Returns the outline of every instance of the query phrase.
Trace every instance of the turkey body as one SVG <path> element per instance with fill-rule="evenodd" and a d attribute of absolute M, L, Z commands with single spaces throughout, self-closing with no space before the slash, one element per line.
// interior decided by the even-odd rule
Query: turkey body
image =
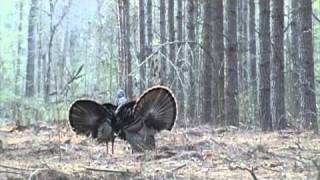
<path fill-rule="evenodd" d="M 155 86 L 148 89 L 136 100 L 114 105 L 110 103 L 100 104 L 94 101 L 88 100 L 78 100 L 74 102 L 69 110 L 69 121 L 72 128 L 77 134 L 83 134 L 92 137 L 101 143 L 106 142 L 104 143 L 112 142 L 112 148 L 115 137 L 118 137 L 128 142 L 132 148 L 133 151 L 140 152 L 147 150 L 151 150 L 155 148 L 155 140 L 154 135 L 158 132 L 164 130 L 171 130 L 175 123 L 177 112 L 177 104 L 173 94 L 166 86 Z"/>

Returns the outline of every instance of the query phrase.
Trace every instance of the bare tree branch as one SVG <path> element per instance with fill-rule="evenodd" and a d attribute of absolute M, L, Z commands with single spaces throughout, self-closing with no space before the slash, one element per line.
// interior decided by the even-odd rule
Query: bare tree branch
<path fill-rule="evenodd" d="M 314 18 L 317 22 L 320 22 L 319 16 L 318 18 L 313 12 L 312 14 Z"/>
<path fill-rule="evenodd" d="M 48 16 L 50 16 L 50 13 L 47 11 L 41 8 L 37 7 L 34 8 L 37 9 L 39 11 L 44 13 Z"/>

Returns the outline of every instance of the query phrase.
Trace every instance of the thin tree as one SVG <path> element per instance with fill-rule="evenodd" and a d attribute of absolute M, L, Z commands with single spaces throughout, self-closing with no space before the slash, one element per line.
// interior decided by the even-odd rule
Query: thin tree
<path fill-rule="evenodd" d="M 153 40 L 153 14 L 152 0 L 147 0 L 147 38 L 147 57 L 151 55 L 153 50 L 152 46 Z M 149 65 L 148 86 L 151 86 L 155 81 L 157 75 L 156 74 L 155 63 L 152 58 L 148 62 Z"/>
<path fill-rule="evenodd" d="M 67 26 L 64 33 L 64 38 L 63 42 L 62 51 L 61 57 L 58 63 L 57 62 L 58 68 L 57 74 L 58 80 L 58 88 L 62 90 L 66 83 L 65 74 L 65 68 L 67 61 L 67 53 L 69 45 L 69 33 L 68 24 Z"/>
<path fill-rule="evenodd" d="M 139 60 L 140 58 L 140 63 L 144 62 L 144 61 L 146 57 L 146 45 L 145 26 L 145 11 L 144 0 L 139 0 L 139 35 L 140 49 Z M 141 93 L 145 88 L 146 79 L 145 75 L 146 69 L 145 64 L 141 64 L 143 65 L 140 65 L 140 71 L 139 69 L 140 75 L 140 80 L 139 89 Z"/>
<path fill-rule="evenodd" d="M 30 97 L 34 96 L 35 92 L 34 74 L 35 70 L 35 62 L 36 54 L 35 47 L 36 49 L 35 34 L 35 29 L 37 5 L 37 0 L 32 0 L 31 2 L 31 6 L 29 11 L 28 24 L 28 49 L 27 64 L 26 77 L 25 92 L 25 96 Z"/>
<path fill-rule="evenodd" d="M 24 4 L 22 0 L 18 2 L 19 12 L 19 19 L 18 30 L 19 34 L 18 35 L 17 52 L 16 66 L 15 81 L 15 94 L 16 96 L 20 95 L 20 90 L 19 85 L 21 78 L 21 62 L 22 44 L 22 32 L 23 14 L 23 10 Z"/>
<path fill-rule="evenodd" d="M 243 35 L 242 51 L 243 61 L 242 66 L 243 66 L 242 70 L 242 74 L 244 83 L 243 87 L 244 87 L 245 94 L 247 97 L 248 87 L 248 22 L 248 15 L 249 15 L 248 11 L 248 7 L 249 3 L 248 0 L 242 0 L 243 6 L 243 17 L 242 22 L 243 28 L 242 37 Z"/>
<path fill-rule="evenodd" d="M 51 0 L 49 0 L 50 12 L 49 19 L 50 17 L 50 30 L 49 35 L 50 37 L 48 45 L 48 56 L 47 69 L 45 75 L 46 73 L 45 81 L 44 92 L 44 96 L 45 102 L 48 102 L 49 100 L 50 89 L 51 79 L 51 72 L 52 54 L 52 49 L 54 38 L 55 30 L 54 32 L 53 24 L 54 8 L 56 3 L 55 3 Z"/>
<path fill-rule="evenodd" d="M 238 14 L 237 19 L 238 24 L 237 27 L 237 31 L 238 51 L 238 56 L 237 54 L 238 60 L 238 65 L 239 89 L 242 94 L 246 91 L 247 81 L 247 73 L 246 75 L 247 67 L 247 56 L 246 58 L 247 50 L 247 19 L 248 12 L 247 4 L 248 6 L 247 0 L 242 0 L 240 1 L 236 1 L 238 2 L 237 11 Z"/>
<path fill-rule="evenodd" d="M 166 5 L 165 0 L 160 0 L 160 36 L 160 43 L 163 44 L 166 42 L 166 16 L 165 18 L 166 12 Z M 166 80 L 167 67 L 166 60 L 165 55 L 166 57 L 166 47 L 164 46 L 162 46 L 160 51 L 161 53 L 161 63 L 160 78 L 161 84 L 165 84 Z"/>
<path fill-rule="evenodd" d="M 304 127 L 313 129 L 315 133 L 318 133 L 317 113 L 316 102 L 315 87 L 314 62 L 313 53 L 312 22 L 312 0 L 299 0 L 300 10 L 300 42 L 299 51 L 301 55 L 301 61 L 302 69 L 301 78 L 302 88 L 301 86 L 302 92 L 302 108 L 303 116 L 302 114 L 303 119 Z"/>
<path fill-rule="evenodd" d="M 223 29 L 223 0 L 215 0 L 211 3 L 213 3 L 212 8 L 212 20 L 213 26 L 212 24 L 213 47 L 212 52 L 211 50 L 213 61 L 213 72 L 212 93 L 213 111 L 213 119 L 214 117 L 216 123 L 218 124 L 222 124 L 224 117 L 224 52 Z"/>
<path fill-rule="evenodd" d="M 203 49 L 199 46 L 198 45 L 194 47 L 193 55 L 194 54 L 193 58 L 193 62 L 192 69 L 194 74 L 195 84 L 195 96 L 196 94 L 195 101 L 195 117 L 198 118 L 200 117 L 200 113 L 202 112 L 202 105 L 201 101 L 203 100 L 203 96 L 201 88 L 202 83 L 203 80 L 201 75 L 203 70 L 203 59 L 202 51 Z M 202 8 L 201 3 L 203 2 L 198 0 L 194 2 L 195 16 L 195 40 L 196 44 L 200 44 L 202 39 L 201 34 L 202 26 L 196 22 L 201 22 L 203 17 L 202 14 Z"/>
<path fill-rule="evenodd" d="M 272 123 L 270 105 L 270 55 L 271 51 L 270 28 L 270 0 L 259 0 L 259 29 L 260 56 L 259 67 L 260 74 L 259 81 L 259 90 L 258 94 L 259 108 L 259 118 L 261 122 L 260 124 L 263 131 L 268 131 L 272 130 Z"/>
<path fill-rule="evenodd" d="M 41 11 L 38 11 L 37 32 L 38 36 L 37 40 L 38 46 L 37 66 L 37 81 L 36 79 L 37 86 L 37 93 L 39 97 L 41 96 L 42 88 L 43 78 L 42 74 L 44 73 L 42 69 L 44 64 L 43 59 L 44 59 L 43 56 L 45 56 L 43 50 L 43 16 Z M 42 1 L 40 1 L 39 4 L 39 9 L 41 9 L 43 8 Z"/>
<path fill-rule="evenodd" d="M 131 33 L 130 30 L 131 30 L 130 23 L 130 1 L 128 0 L 124 0 L 124 9 L 125 27 L 125 59 L 126 57 L 125 66 L 126 67 L 125 70 L 127 79 L 126 82 L 126 91 L 129 98 L 132 98 L 133 96 L 133 79 L 131 74 L 132 70 L 131 55 L 131 50 L 130 52 L 131 47 L 130 38 Z"/>
<path fill-rule="evenodd" d="M 49 11 L 50 25 L 49 37 L 48 48 L 48 58 L 46 74 L 45 85 L 44 89 L 45 93 L 44 100 L 45 98 L 45 102 L 48 102 L 49 100 L 50 91 L 51 87 L 51 82 L 52 70 L 53 53 L 52 55 L 53 44 L 58 27 L 60 26 L 63 20 L 67 14 L 69 10 L 71 3 L 71 1 L 69 0 L 68 4 L 63 8 L 62 14 L 59 18 L 55 24 L 54 19 L 54 18 L 56 7 L 58 1 L 49 0 L 50 12 Z"/>
<path fill-rule="evenodd" d="M 213 61 L 211 57 L 212 47 L 212 19 L 213 21 L 212 14 L 212 1 L 210 0 L 205 0 L 203 4 L 204 13 L 203 14 L 203 28 L 202 39 L 204 51 L 203 53 L 204 59 L 202 76 L 203 80 L 202 91 L 203 97 L 202 104 L 203 109 L 202 107 L 203 113 L 202 111 L 203 122 L 212 122 L 212 118 L 211 114 L 212 110 L 217 108 L 215 107 L 212 108 L 212 76 L 213 72 L 212 71 Z M 216 116 L 216 113 L 213 113 L 214 117 Z"/>
<path fill-rule="evenodd" d="M 196 106 L 195 101 L 196 103 L 196 99 L 195 70 L 196 72 L 195 65 L 194 57 L 195 55 L 195 47 L 193 43 L 190 43 L 189 46 L 190 46 L 190 50 L 188 51 L 187 58 L 190 66 L 189 73 L 189 81 L 190 85 L 188 95 L 188 104 L 187 108 L 188 116 L 193 122 L 195 119 L 195 114 Z M 193 0 L 187 0 L 187 35 L 188 41 L 195 41 L 195 28 L 196 24 L 195 19 L 195 1 Z"/>
<path fill-rule="evenodd" d="M 256 29 L 256 25 L 255 20 L 256 22 L 255 13 L 255 1 L 253 0 L 249 0 L 249 57 L 250 71 L 249 75 L 251 91 L 250 95 L 251 103 L 252 116 L 251 120 L 255 120 L 257 116 L 257 77 L 256 66 L 257 62 L 256 57 L 256 32 L 255 34 Z"/>
<path fill-rule="evenodd" d="M 175 37 L 174 20 L 174 1 L 176 0 L 168 0 L 168 14 L 167 12 L 168 20 L 168 30 L 169 42 L 173 42 L 175 41 Z M 174 69 L 172 65 L 175 65 L 175 60 L 176 56 L 175 51 L 175 43 L 171 43 L 169 46 L 169 60 L 171 61 L 169 77 L 168 78 L 168 84 L 174 88 L 172 89 L 177 89 L 175 85 L 176 85 L 175 81 Z"/>
<path fill-rule="evenodd" d="M 22 32 L 23 14 L 23 5 L 24 5 L 22 0 L 20 0 L 18 4 L 19 8 L 19 16 L 18 33 L 19 31 L 18 37 L 17 54 L 16 68 L 15 81 L 15 86 L 14 91 L 16 96 L 20 95 L 20 89 L 19 85 L 21 76 L 21 62 L 22 44 Z"/>
<path fill-rule="evenodd" d="M 225 5 L 226 5 L 226 42 L 226 56 L 225 87 L 225 115 L 228 126 L 229 125 L 239 126 L 239 118 L 238 95 L 238 83 L 237 50 L 237 1 L 231 0 L 227 0 Z"/>
<path fill-rule="evenodd" d="M 177 40 L 181 42 L 183 41 L 183 26 L 182 7 L 182 0 L 178 0 L 177 3 L 177 17 L 176 15 L 177 23 Z M 181 81 L 179 79 L 178 84 L 178 96 L 179 102 L 178 100 L 179 106 L 179 118 L 184 119 L 184 87 Z M 178 53 L 178 58 L 177 65 L 180 71 L 179 70 L 179 74 L 180 76 L 182 81 L 184 81 L 184 74 L 182 68 L 182 64 L 184 52 L 183 51 L 183 47 L 181 43 L 180 42 L 177 46 L 177 50 L 179 54 Z"/>
<path fill-rule="evenodd" d="M 124 5 L 124 1 L 122 0 L 118 0 L 118 12 L 117 16 L 118 26 L 118 64 L 118 79 L 117 77 L 118 84 L 121 88 L 125 88 L 125 78 L 124 80 L 125 72 L 125 58 L 126 60 L 125 53 L 125 24 Z"/>
<path fill-rule="evenodd" d="M 299 19 L 298 15 L 299 9 L 298 10 L 299 2 L 300 1 L 295 0 L 291 0 L 291 13 L 292 11 L 291 20 L 291 36 L 290 51 L 291 55 L 290 57 L 292 61 L 292 78 L 291 76 L 292 82 L 290 83 L 292 86 L 291 91 L 292 97 L 289 98 L 290 103 L 289 104 L 291 108 L 289 109 L 293 119 L 296 120 L 299 118 L 300 110 L 301 99 L 300 88 L 301 87 L 300 82 L 300 73 L 299 48 Z"/>
<path fill-rule="evenodd" d="M 22 32 L 23 14 L 23 10 L 24 4 L 22 0 L 20 0 L 18 4 L 19 10 L 19 15 L 18 34 L 17 53 L 17 57 L 15 66 L 15 89 L 14 91 L 16 96 L 20 96 L 21 95 L 20 84 L 18 83 L 21 83 L 21 63 L 22 45 Z M 18 126 L 18 128 L 21 124 L 21 118 L 20 107 L 20 103 L 16 102 L 14 104 L 14 112 L 13 117 L 15 121 L 16 126 Z"/>
<path fill-rule="evenodd" d="M 242 1 L 237 1 L 238 3 L 238 9 L 237 7 L 238 13 L 237 19 L 238 21 L 237 31 L 238 53 L 237 55 L 238 59 L 238 68 L 239 88 L 239 92 L 240 96 L 239 100 L 241 116 L 240 116 L 242 121 L 248 119 L 249 108 L 245 107 L 249 103 L 248 100 L 248 47 L 248 0 L 240 0 Z"/>
<path fill-rule="evenodd" d="M 96 71 L 95 74 L 96 76 L 94 85 L 95 87 L 95 89 L 99 89 L 100 86 L 104 84 L 101 84 L 102 77 L 101 76 L 103 73 L 100 72 L 103 71 L 102 66 L 103 68 L 103 63 L 104 59 L 100 58 L 103 57 L 103 43 L 102 39 L 103 39 L 104 30 L 103 25 L 104 27 L 102 9 L 104 1 L 102 0 L 96 0 L 96 21 L 97 19 L 96 36 L 97 38 L 95 39 L 96 49 L 95 47 L 96 53 L 95 67 Z"/>
<path fill-rule="evenodd" d="M 284 54 L 283 50 L 284 48 L 283 44 L 284 38 L 284 0 L 272 0 L 271 29 L 272 52 L 271 63 L 271 103 L 272 121 L 274 122 L 277 129 L 284 129 L 287 125 L 285 114 L 285 99 L 284 76 Z"/>
<path fill-rule="evenodd" d="M 205 24 L 209 24 L 211 27 L 207 30 L 209 34 L 210 40 L 209 44 L 211 44 L 210 47 L 206 48 L 205 44 L 207 40 L 204 38 L 205 34 L 204 33 L 203 40 L 203 45 L 207 52 L 210 52 L 210 56 L 208 58 L 206 52 L 204 55 L 204 63 L 206 63 L 206 59 L 209 58 L 211 63 L 211 75 L 210 73 L 211 78 L 209 80 L 211 85 L 210 89 L 212 98 L 211 99 L 212 110 L 211 111 L 212 120 L 213 124 L 218 124 L 219 122 L 220 104 L 219 106 L 220 101 L 219 94 L 219 76 L 220 64 L 219 53 L 216 48 L 217 45 L 215 41 L 219 39 L 215 39 L 213 38 L 217 38 L 218 34 L 222 32 L 218 32 L 218 23 L 217 19 L 219 18 L 219 13 L 218 15 L 219 10 L 217 9 L 219 5 L 220 0 L 216 0 L 210 3 L 211 5 L 212 10 L 210 9 L 209 19 L 205 21 L 206 15 L 206 8 L 204 8 L 204 17 L 203 32 L 205 32 Z M 205 108 L 205 103 L 203 103 L 203 108 L 205 112 Z M 223 53 L 224 49 L 223 48 L 219 50 L 221 50 Z M 205 64 L 204 66 L 205 70 L 206 70 Z M 207 1 L 204 5 L 208 3 Z M 212 40 L 212 45 L 211 43 Z"/>

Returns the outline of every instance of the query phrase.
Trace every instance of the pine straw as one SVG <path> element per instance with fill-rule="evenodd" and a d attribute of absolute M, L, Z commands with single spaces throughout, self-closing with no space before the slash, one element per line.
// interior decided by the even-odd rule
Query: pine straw
<path fill-rule="evenodd" d="M 74 179 L 84 178 L 97 179 L 173 179 L 251 179 L 255 178 L 260 179 L 313 179 L 317 177 L 317 170 L 314 162 L 320 162 L 320 137 L 308 132 L 286 131 L 280 132 L 264 133 L 251 130 L 238 130 L 232 127 L 213 130 L 206 126 L 186 129 L 182 128 L 176 128 L 171 132 L 163 132 L 157 136 L 157 151 L 140 154 L 132 154 L 130 148 L 126 142 L 116 139 L 115 148 L 115 155 L 107 154 L 105 145 L 99 145 L 85 137 L 75 135 L 68 127 L 44 126 L 28 129 L 22 132 L 8 132 L 9 127 L 0 128 L 0 138 L 3 142 L 4 153 L 0 153 L 0 179 L 15 178 L 26 178 L 37 169 L 53 169 L 67 174 Z M 59 128 L 61 135 L 59 139 Z"/>

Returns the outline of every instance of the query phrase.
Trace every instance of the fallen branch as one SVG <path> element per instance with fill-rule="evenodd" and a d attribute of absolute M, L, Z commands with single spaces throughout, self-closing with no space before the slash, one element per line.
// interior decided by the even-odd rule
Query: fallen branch
<path fill-rule="evenodd" d="M 22 171 L 33 171 L 31 170 L 18 167 L 15 167 L 3 165 L 0 164 L 1 169 L 2 168 L 15 170 Z"/>
<path fill-rule="evenodd" d="M 15 174 L 20 175 L 23 173 L 19 172 L 9 171 L 4 171 L 0 170 L 0 174 L 4 173 L 5 174 Z M 23 174 L 25 174 L 24 172 Z"/>
<path fill-rule="evenodd" d="M 89 167 L 85 167 L 86 170 L 100 172 L 114 173 L 127 174 L 131 172 L 127 170 L 125 171 L 118 170 L 106 169 L 98 169 Z"/>
<path fill-rule="evenodd" d="M 182 165 L 177 167 L 172 170 L 172 172 L 178 171 L 178 170 L 183 168 L 186 167 L 186 164 L 184 164 Z"/>
<path fill-rule="evenodd" d="M 250 169 L 246 167 L 242 167 L 238 166 L 232 167 L 230 164 L 229 166 L 230 170 L 238 170 L 236 169 L 248 171 L 254 180 L 258 180 L 255 174 L 254 170 L 258 168 L 251 167 L 251 169 Z"/>

